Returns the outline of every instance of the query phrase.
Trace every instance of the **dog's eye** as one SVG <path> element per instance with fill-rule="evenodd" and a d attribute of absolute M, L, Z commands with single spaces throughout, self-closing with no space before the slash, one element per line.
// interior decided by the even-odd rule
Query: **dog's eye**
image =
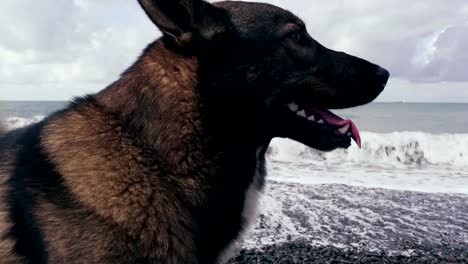
<path fill-rule="evenodd" d="M 294 32 L 296 33 L 292 33 L 290 36 L 290 40 L 291 38 L 294 42 L 298 43 L 301 43 L 303 40 L 303 33 L 301 32 Z"/>
<path fill-rule="evenodd" d="M 294 33 L 294 35 L 293 33 L 291 37 L 294 41 L 299 42 L 300 42 L 301 38 L 301 34 L 299 33 Z"/>

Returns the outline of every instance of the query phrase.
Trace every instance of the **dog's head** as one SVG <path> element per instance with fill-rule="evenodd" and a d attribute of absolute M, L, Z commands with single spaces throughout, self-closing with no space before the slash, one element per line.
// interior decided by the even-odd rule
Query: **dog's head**
<path fill-rule="evenodd" d="M 344 120 L 327 110 L 351 107 L 369 103 L 381 93 L 389 79 L 389 72 L 383 68 L 359 58 L 325 48 L 310 36 L 303 21 L 289 12 L 275 6 L 260 3 L 229 1 L 211 4 L 200 0 L 138 0 L 151 19 L 163 33 L 163 40 L 169 48 L 188 56 L 196 56 L 199 60 L 199 77 L 203 88 L 200 92 L 207 100 L 207 104 L 212 107 L 212 115 L 220 120 L 224 120 L 227 131 L 235 130 L 244 136 L 250 133 L 256 142 L 267 142 L 274 137 L 287 137 L 321 150 L 330 150 L 349 147 L 352 138 L 360 145 L 359 131 L 351 120 Z"/>

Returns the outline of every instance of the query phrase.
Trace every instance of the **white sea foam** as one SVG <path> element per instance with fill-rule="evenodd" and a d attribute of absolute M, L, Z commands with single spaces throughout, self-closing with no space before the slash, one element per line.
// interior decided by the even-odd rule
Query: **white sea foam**
<path fill-rule="evenodd" d="M 357 148 L 355 145 L 346 150 L 338 150 L 331 152 L 322 152 L 307 147 L 299 143 L 286 139 L 275 139 L 270 146 L 269 159 L 277 161 L 295 161 L 299 160 L 330 165 L 348 163 L 371 164 L 385 164 L 397 166 L 399 165 L 404 166 L 447 165 L 468 167 L 468 134 L 442 134 L 438 135 L 421 132 L 405 132 L 381 133 L 363 132 L 361 135 L 363 139 L 362 149 Z"/>
<path fill-rule="evenodd" d="M 295 182 L 307 184 L 328 184 L 337 183 L 357 186 L 374 187 L 390 189 L 419 191 L 424 192 L 468 193 L 468 134 L 442 134 L 438 135 L 420 132 L 405 132 L 383 133 L 362 132 L 363 146 L 361 150 L 354 145 L 347 150 L 338 150 L 331 152 L 323 152 L 312 149 L 293 141 L 285 139 L 275 139 L 272 143 L 268 154 L 270 179 L 286 182 Z"/>
<path fill-rule="evenodd" d="M 45 117 L 41 115 L 37 115 L 30 118 L 20 117 L 10 117 L 6 119 L 5 123 L 6 125 L 9 130 L 18 128 L 23 127 L 40 121 Z"/>

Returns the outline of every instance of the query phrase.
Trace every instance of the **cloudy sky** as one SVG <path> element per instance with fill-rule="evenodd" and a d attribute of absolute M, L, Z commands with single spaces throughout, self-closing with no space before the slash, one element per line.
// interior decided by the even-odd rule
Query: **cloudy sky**
<path fill-rule="evenodd" d="M 160 34 L 140 9 L 136 0 L 1 0 L 0 8 L 0 100 L 62 100 L 86 93 L 98 91 L 117 78 L 120 73 L 133 62 L 143 48 Z M 326 46 L 365 58 L 382 65 L 391 71 L 392 79 L 384 92 L 377 101 L 468 102 L 468 2 L 464 0 L 326 0 L 263 0 L 291 10 L 305 20 L 312 36 Z"/>

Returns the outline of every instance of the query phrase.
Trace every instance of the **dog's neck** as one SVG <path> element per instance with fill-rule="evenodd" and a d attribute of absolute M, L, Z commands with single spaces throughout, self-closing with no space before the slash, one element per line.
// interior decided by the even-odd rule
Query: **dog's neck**
<path fill-rule="evenodd" d="M 133 129 L 132 133 L 142 140 L 144 146 L 155 149 L 168 163 L 175 164 L 180 168 L 188 168 L 187 153 L 195 154 L 196 151 L 205 152 L 205 150 L 198 150 L 192 149 L 193 143 L 203 139 L 200 113 L 201 101 L 197 91 L 198 83 L 197 73 L 198 69 L 198 60 L 194 57 L 187 57 L 172 51 L 166 47 L 162 41 L 156 41 L 147 48 L 136 63 L 125 72 L 120 79 L 97 95 L 97 100 L 121 118 L 125 126 Z"/>
<path fill-rule="evenodd" d="M 242 122 L 247 123 L 245 119 L 238 123 L 232 119 L 241 118 L 241 115 L 222 116 L 218 108 L 223 107 L 233 107 L 224 105 L 226 102 L 216 98 L 212 100 L 203 97 L 202 93 L 210 89 L 218 89 L 222 87 L 207 87 L 211 84 L 201 85 L 200 67 L 198 58 L 183 55 L 167 47 L 162 40 L 158 40 L 152 44 L 145 50 L 136 63 L 125 72 L 120 79 L 97 95 L 97 100 L 122 118 L 134 131 L 130 131 L 143 141 L 144 145 L 155 149 L 168 163 L 176 165 L 180 169 L 189 169 L 192 162 L 196 162 L 200 159 L 214 158 L 218 153 L 232 147 L 240 147 L 249 148 L 253 154 L 258 147 L 251 135 L 242 135 L 235 131 Z M 193 149 L 195 145 L 206 149 Z M 207 110 L 208 105 L 212 106 Z"/>

